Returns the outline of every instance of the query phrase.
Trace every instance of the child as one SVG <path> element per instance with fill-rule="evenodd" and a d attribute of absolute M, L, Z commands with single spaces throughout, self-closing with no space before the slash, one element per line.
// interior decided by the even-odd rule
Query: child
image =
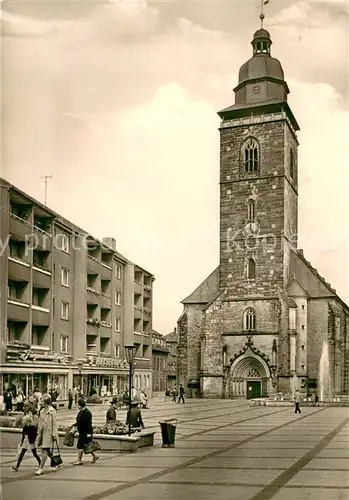
<path fill-rule="evenodd" d="M 23 418 L 23 425 L 22 438 L 19 456 L 17 462 L 16 466 L 12 466 L 13 470 L 17 472 L 22 461 L 28 449 L 31 449 L 33 455 L 36 459 L 40 466 L 40 458 L 37 453 L 36 448 L 36 442 L 38 426 L 38 421 L 37 414 L 36 410 L 34 406 L 30 404 L 25 404 L 24 409 L 25 415 Z"/>

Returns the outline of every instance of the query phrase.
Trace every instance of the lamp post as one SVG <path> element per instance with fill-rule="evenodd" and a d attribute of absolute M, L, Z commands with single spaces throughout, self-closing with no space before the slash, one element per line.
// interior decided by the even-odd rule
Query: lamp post
<path fill-rule="evenodd" d="M 132 366 L 134 362 L 136 350 L 136 346 L 132 345 L 130 346 L 125 346 L 125 351 L 126 359 L 129 364 L 129 411 L 128 434 L 130 437 L 131 433 L 131 417 L 130 419 L 131 410 L 132 388 L 131 390 L 132 384 Z"/>
<path fill-rule="evenodd" d="M 272 349 L 272 362 L 270 368 L 271 368 L 271 372 L 272 384 L 274 387 L 277 385 L 277 346 L 276 341 L 274 338 Z"/>
<path fill-rule="evenodd" d="M 83 362 L 79 361 L 80 362 L 77 362 L 79 377 L 80 394 L 80 397 L 82 393 L 83 395 L 82 379 L 82 372 Z"/>

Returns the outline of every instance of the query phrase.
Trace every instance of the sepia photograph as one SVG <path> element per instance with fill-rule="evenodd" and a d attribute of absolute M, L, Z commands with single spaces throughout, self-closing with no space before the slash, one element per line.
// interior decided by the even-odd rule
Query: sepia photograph
<path fill-rule="evenodd" d="M 1 0 L 0 321 L 0 420 L 1 500 L 215 500 L 349 500 L 349 2 L 327 0 Z"/>

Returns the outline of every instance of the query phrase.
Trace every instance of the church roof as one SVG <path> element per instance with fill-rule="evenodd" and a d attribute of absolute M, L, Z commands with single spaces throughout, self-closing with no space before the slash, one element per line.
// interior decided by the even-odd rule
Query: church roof
<path fill-rule="evenodd" d="M 282 81 L 284 81 L 284 72 L 282 68 L 281 64 L 279 60 L 268 55 L 262 55 L 254 56 L 251 58 L 240 67 L 239 74 L 239 85 L 245 81 L 268 77 Z"/>
<path fill-rule="evenodd" d="M 291 250 L 290 269 L 290 274 L 291 280 L 296 280 L 307 293 L 310 299 L 315 297 L 318 298 L 327 298 L 332 297 L 340 302 L 343 308 L 349 313 L 349 307 L 338 295 L 336 291 L 318 272 L 304 256 L 302 250 L 297 250 L 299 251 Z"/>
<path fill-rule="evenodd" d="M 185 304 L 205 304 L 211 300 L 219 291 L 219 271 L 220 267 L 218 266 L 193 292 L 180 303 Z"/>

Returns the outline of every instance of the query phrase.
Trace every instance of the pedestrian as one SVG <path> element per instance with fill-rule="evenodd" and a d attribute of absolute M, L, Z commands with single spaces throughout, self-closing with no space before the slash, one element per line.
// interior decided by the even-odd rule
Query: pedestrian
<path fill-rule="evenodd" d="M 38 407 L 40 407 L 42 397 L 42 393 L 39 391 L 38 387 L 35 387 L 35 389 L 33 395 L 36 398 Z"/>
<path fill-rule="evenodd" d="M 78 433 L 78 439 L 77 443 L 78 455 L 77 461 L 72 464 L 74 465 L 83 465 L 82 457 L 86 446 L 92 443 L 93 439 L 92 412 L 86 407 L 86 403 L 83 398 L 79 398 L 78 403 L 79 411 L 76 418 L 76 426 Z M 95 452 L 91 452 L 93 458 L 91 463 L 95 463 L 99 458 L 99 457 Z"/>
<path fill-rule="evenodd" d="M 22 438 L 20 447 L 20 451 L 17 462 L 16 466 L 13 466 L 12 469 L 17 472 L 24 457 L 26 453 L 29 448 L 37 461 L 40 467 L 41 461 L 36 448 L 36 442 L 38 431 L 38 419 L 37 412 L 35 407 L 29 403 L 25 403 L 23 408 L 25 415 L 23 418 L 23 423 Z"/>
<path fill-rule="evenodd" d="M 319 398 L 317 394 L 315 394 L 315 399 L 314 397 L 315 405 L 315 406 L 319 406 Z"/>
<path fill-rule="evenodd" d="M 73 399 L 74 399 L 73 397 L 73 393 L 71 389 L 69 389 L 68 394 L 68 409 L 70 410 L 72 409 Z"/>
<path fill-rule="evenodd" d="M 117 411 L 119 402 L 118 401 L 118 397 L 116 396 L 114 396 L 110 404 L 111 405 L 109 409 L 107 411 L 106 418 L 106 422 L 109 423 L 115 422 L 117 419 Z"/>
<path fill-rule="evenodd" d="M 7 389 L 4 396 L 4 401 L 5 411 L 7 412 L 11 412 L 12 410 L 12 393 Z"/>
<path fill-rule="evenodd" d="M 17 406 L 16 410 L 20 412 L 22 412 L 24 409 L 25 398 L 23 392 L 24 391 L 20 388 L 18 391 L 17 398 Z"/>
<path fill-rule="evenodd" d="M 185 402 L 184 397 L 184 393 L 185 395 L 184 389 L 182 384 L 180 384 L 179 395 L 178 403 L 180 403 L 182 401 L 184 405 Z"/>
<path fill-rule="evenodd" d="M 148 409 L 147 405 L 148 401 L 147 395 L 146 394 L 144 390 L 141 390 L 140 395 L 140 403 L 142 408 L 144 409 Z"/>
<path fill-rule="evenodd" d="M 42 410 L 40 410 L 38 432 L 37 445 L 42 447 L 42 451 L 41 462 L 37 471 L 36 470 L 36 475 L 41 475 L 43 471 L 46 461 L 52 450 L 54 443 L 58 441 L 58 432 L 56 412 L 52 405 L 51 398 L 47 393 L 41 399 Z"/>
<path fill-rule="evenodd" d="M 172 401 L 175 402 L 176 402 L 177 398 L 177 390 L 175 387 L 172 392 Z"/>
<path fill-rule="evenodd" d="M 131 403 L 131 409 L 130 407 L 127 413 L 126 423 L 127 427 L 130 423 L 132 429 L 136 429 L 145 428 L 142 418 L 141 411 L 139 407 L 139 402 L 134 400 Z"/>
<path fill-rule="evenodd" d="M 294 400 L 295 402 L 295 413 L 301 413 L 300 406 L 301 399 L 301 395 L 298 389 L 295 392 Z"/>

